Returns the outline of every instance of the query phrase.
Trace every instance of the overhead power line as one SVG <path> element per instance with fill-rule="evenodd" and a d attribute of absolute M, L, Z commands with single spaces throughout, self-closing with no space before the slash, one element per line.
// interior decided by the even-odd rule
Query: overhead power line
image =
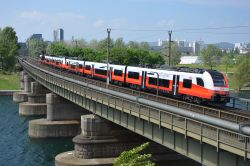
<path fill-rule="evenodd" d="M 101 34 L 105 34 L 106 30 L 100 30 L 102 31 L 98 31 L 94 33 L 86 35 L 87 36 L 83 36 L 86 38 L 89 37 L 93 37 Z"/>
<path fill-rule="evenodd" d="M 122 28 L 114 28 L 111 30 L 118 31 L 129 31 L 140 32 L 155 31 L 153 32 L 157 31 L 168 32 L 169 30 L 167 29 L 174 29 L 171 31 L 175 32 L 190 31 L 210 30 L 214 30 L 231 29 L 246 28 L 250 27 L 250 25 L 238 25 L 234 26 L 227 26 L 215 27 L 211 27 L 195 28 L 191 28 L 175 29 L 171 28 L 161 29 L 138 29 Z"/>

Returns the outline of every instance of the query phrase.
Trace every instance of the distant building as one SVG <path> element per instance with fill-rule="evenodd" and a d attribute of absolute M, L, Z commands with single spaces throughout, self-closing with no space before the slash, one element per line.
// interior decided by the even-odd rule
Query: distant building
<path fill-rule="evenodd" d="M 235 43 L 234 50 L 239 50 L 240 55 L 241 54 L 245 54 L 249 52 L 250 52 L 250 49 L 248 48 L 248 44 L 244 42 L 239 42 L 241 43 Z"/>
<path fill-rule="evenodd" d="M 163 41 L 160 39 L 158 39 L 158 45 L 160 48 L 163 44 Z"/>
<path fill-rule="evenodd" d="M 43 40 L 42 35 L 43 34 L 33 34 L 26 40 L 28 41 L 34 39 Z"/>
<path fill-rule="evenodd" d="M 64 41 L 64 30 L 60 28 L 61 29 L 54 30 L 53 33 L 54 37 L 54 41 Z"/>
<path fill-rule="evenodd" d="M 199 56 L 185 56 L 181 57 L 181 59 L 180 64 L 200 64 L 201 62 L 201 60 Z"/>
<path fill-rule="evenodd" d="M 200 44 L 199 43 L 195 41 L 196 42 L 193 42 L 192 46 L 193 50 L 193 54 L 196 56 L 200 56 L 200 50 L 201 52 Z"/>
<path fill-rule="evenodd" d="M 179 48 L 179 51 L 182 53 L 189 55 L 193 54 L 195 56 L 200 56 L 200 52 L 202 47 L 204 47 L 204 43 L 203 41 L 199 41 L 189 42 L 185 40 L 177 40 L 176 42 Z"/>

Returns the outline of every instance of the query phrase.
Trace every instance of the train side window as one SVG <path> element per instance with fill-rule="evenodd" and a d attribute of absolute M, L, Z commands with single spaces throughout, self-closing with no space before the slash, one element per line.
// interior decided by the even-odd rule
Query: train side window
<path fill-rule="evenodd" d="M 69 64 L 67 61 L 66 65 L 68 66 Z"/>
<path fill-rule="evenodd" d="M 169 87 L 169 80 L 163 79 L 159 79 L 159 86 L 165 87 Z M 153 85 L 157 85 L 157 78 L 155 78 L 149 77 L 149 84 Z"/>
<path fill-rule="evenodd" d="M 103 75 L 107 75 L 107 70 L 95 69 L 95 73 L 98 74 Z"/>
<path fill-rule="evenodd" d="M 82 64 L 79 64 L 79 69 L 82 69 L 83 68 Z"/>
<path fill-rule="evenodd" d="M 122 76 L 123 72 L 122 74 L 122 70 L 119 70 L 115 69 L 114 71 L 114 75 L 117 76 Z"/>
<path fill-rule="evenodd" d="M 186 88 L 190 88 L 191 90 L 192 84 L 192 80 L 188 79 L 183 79 L 183 87 Z"/>
<path fill-rule="evenodd" d="M 169 85 L 169 80 L 163 79 L 159 79 L 159 86 L 167 87 L 168 89 Z"/>
<path fill-rule="evenodd" d="M 73 65 L 69 66 L 73 69 L 75 69 L 75 65 L 71 64 Z"/>
<path fill-rule="evenodd" d="M 157 85 L 157 78 L 149 77 L 149 84 L 152 85 Z"/>
<path fill-rule="evenodd" d="M 85 68 L 86 70 L 90 70 L 91 68 L 91 66 L 90 65 L 86 65 Z"/>
<path fill-rule="evenodd" d="M 202 79 L 201 78 L 197 78 L 197 85 L 204 87 L 204 83 Z"/>
<path fill-rule="evenodd" d="M 128 72 L 128 78 L 137 79 L 139 79 L 139 73 L 137 72 Z"/>

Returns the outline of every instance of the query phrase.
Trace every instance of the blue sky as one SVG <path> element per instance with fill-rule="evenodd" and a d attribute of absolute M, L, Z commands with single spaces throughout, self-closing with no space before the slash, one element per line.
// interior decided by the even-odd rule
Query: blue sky
<path fill-rule="evenodd" d="M 111 38 L 123 37 L 125 41 L 133 40 L 138 41 L 156 41 L 159 39 L 168 39 L 167 30 L 173 30 L 172 38 L 175 40 L 186 40 L 191 41 L 203 39 L 206 43 L 212 43 L 224 41 L 229 42 L 250 42 L 250 12 L 250 0 L 66 0 L 1 0 L 0 21 L 0 27 L 10 26 L 14 27 L 17 33 L 19 40 L 23 42 L 33 33 L 42 33 L 45 40 L 53 40 L 53 30 L 59 28 L 63 28 L 65 32 L 65 40 L 71 40 L 72 36 L 79 39 L 83 38 L 88 41 L 92 39 L 102 39 L 107 36 L 106 28 L 111 28 Z M 188 29 L 223 27 L 230 27 L 232 26 L 247 26 L 249 27 L 217 29 L 187 30 Z"/>

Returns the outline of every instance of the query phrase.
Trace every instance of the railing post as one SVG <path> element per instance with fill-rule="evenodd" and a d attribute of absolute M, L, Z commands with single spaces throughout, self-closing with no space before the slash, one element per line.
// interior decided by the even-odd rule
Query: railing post
<path fill-rule="evenodd" d="M 219 138 L 220 131 L 217 127 L 217 145 L 216 149 L 217 147 L 217 152 L 219 152 L 219 140 L 220 136 Z"/>
<path fill-rule="evenodd" d="M 235 108 L 235 98 L 233 98 L 233 108 Z"/>
<path fill-rule="evenodd" d="M 159 111 L 159 129 L 161 126 L 161 111 Z"/>

